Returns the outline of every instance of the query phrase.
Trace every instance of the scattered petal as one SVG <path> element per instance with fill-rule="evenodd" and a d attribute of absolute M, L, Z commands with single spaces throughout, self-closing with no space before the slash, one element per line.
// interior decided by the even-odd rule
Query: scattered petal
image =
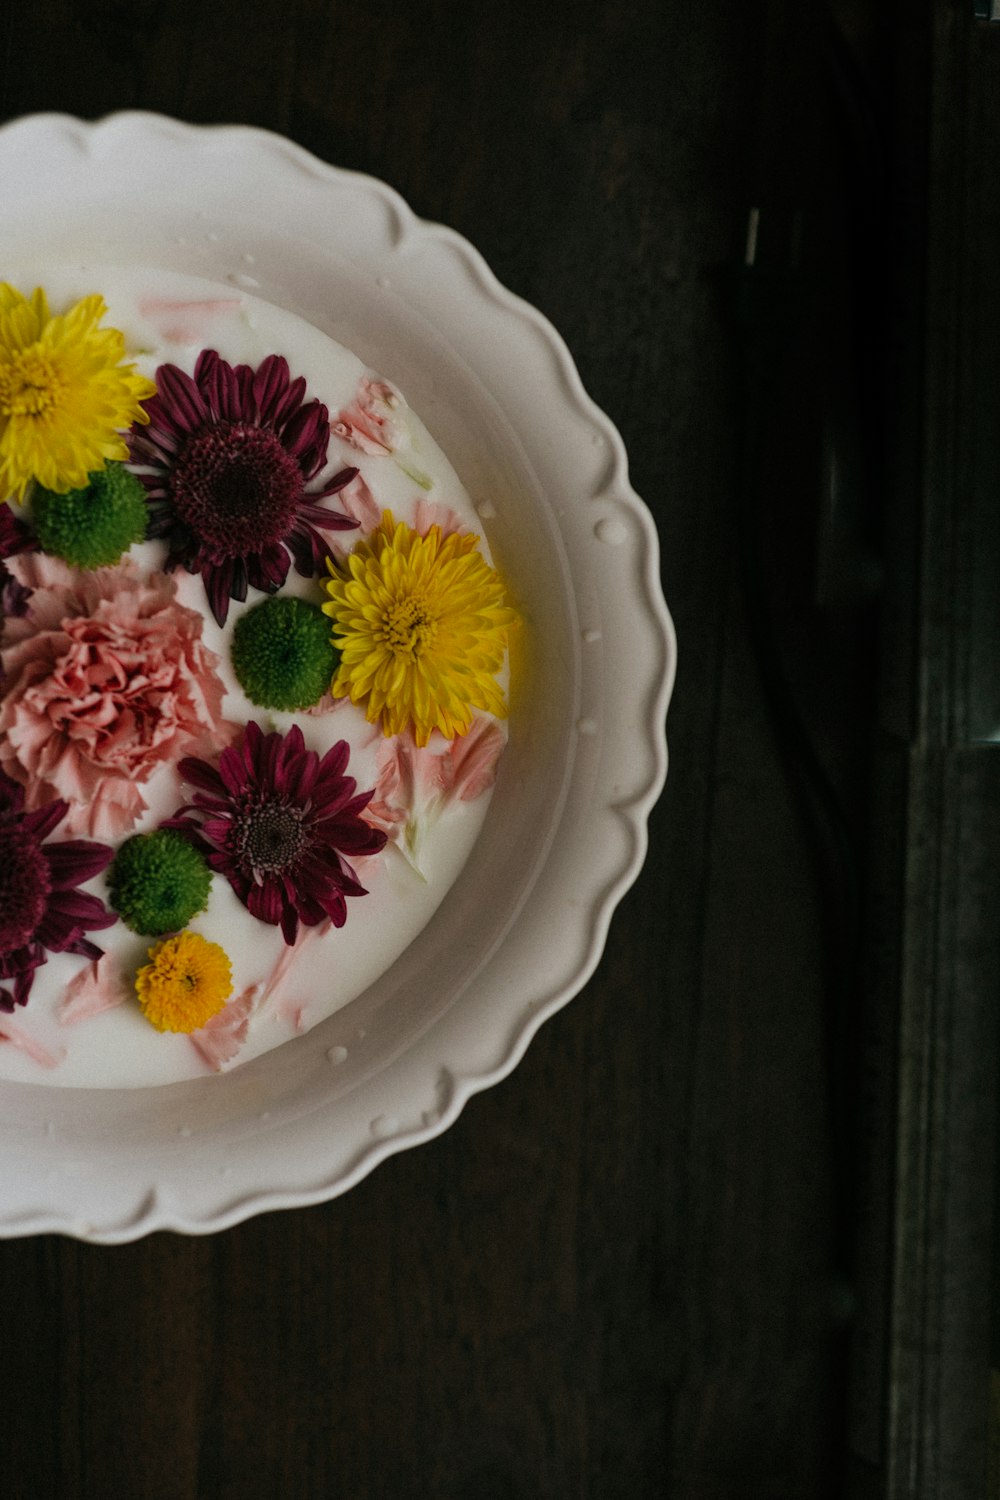
<path fill-rule="evenodd" d="M 74 1025 L 121 1004 L 130 997 L 130 986 L 115 957 L 106 953 L 86 966 L 66 987 L 57 1010 L 59 1024 L 66 1026 Z"/>

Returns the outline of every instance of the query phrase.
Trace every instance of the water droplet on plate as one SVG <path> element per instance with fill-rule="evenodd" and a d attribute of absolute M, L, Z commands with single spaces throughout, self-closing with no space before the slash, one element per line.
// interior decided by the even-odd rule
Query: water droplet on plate
<path fill-rule="evenodd" d="M 597 523 L 594 529 L 594 533 L 598 540 L 613 546 L 620 546 L 628 539 L 628 529 L 620 519 L 614 518 L 605 518 Z"/>

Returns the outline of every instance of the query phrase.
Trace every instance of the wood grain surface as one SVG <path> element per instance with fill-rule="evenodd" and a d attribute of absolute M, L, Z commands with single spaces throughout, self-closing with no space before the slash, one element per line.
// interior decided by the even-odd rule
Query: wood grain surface
<path fill-rule="evenodd" d="M 0 1444 L 0 1494 L 11 1497 L 150 1497 L 565 1500 L 815 1500 L 839 1492 L 845 1421 L 845 1321 L 851 1309 L 831 1065 L 830 977 L 837 953 L 823 854 L 755 654 L 739 535 L 747 496 L 746 387 L 729 275 L 740 259 L 748 209 L 768 186 L 782 212 L 832 193 L 819 38 L 790 0 L 455 4 L 455 0 L 214 2 L 59 1 L 6 8 L 0 21 L 0 119 L 50 109 L 91 117 L 122 107 L 161 111 L 192 122 L 246 122 L 280 131 L 328 161 L 383 177 L 423 216 L 449 224 L 475 242 L 502 281 L 545 312 L 567 340 L 588 390 L 625 436 L 633 482 L 659 523 L 664 587 L 680 637 L 680 677 L 669 721 L 672 774 L 651 822 L 649 860 L 613 921 L 603 963 L 582 994 L 541 1032 L 510 1080 L 474 1100 L 442 1139 L 391 1159 L 348 1195 L 323 1207 L 268 1215 L 206 1240 L 162 1235 L 112 1250 L 49 1237 L 0 1244 L 0 1317 L 6 1414 Z M 814 412 L 793 432 L 769 429 L 765 451 L 776 504 L 764 526 L 768 589 L 814 736 L 855 827 L 864 839 L 874 628 L 865 611 L 820 612 L 814 588 L 820 488 L 805 440 Z M 843 7 L 851 45 L 872 50 L 871 6 Z M 810 317 L 829 323 L 835 296 L 824 281 Z"/>

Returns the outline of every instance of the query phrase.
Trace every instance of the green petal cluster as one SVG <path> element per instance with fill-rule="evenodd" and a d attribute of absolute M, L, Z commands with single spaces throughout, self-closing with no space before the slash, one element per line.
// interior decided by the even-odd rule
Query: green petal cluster
<path fill-rule="evenodd" d="M 142 935 L 159 935 L 183 930 L 191 918 L 206 908 L 211 880 L 211 872 L 203 855 L 174 830 L 160 829 L 148 834 L 134 835 L 121 846 L 110 868 L 108 878 L 110 905 L 133 931 Z"/>
<path fill-rule="evenodd" d="M 37 487 L 32 498 L 34 523 L 42 549 L 78 568 L 91 569 L 115 564 L 130 547 L 144 538 L 148 516 L 144 487 L 138 478 L 120 462 L 109 462 L 104 469 L 90 473 L 87 487 L 60 493 Z"/>
<path fill-rule="evenodd" d="M 230 656 L 237 679 L 251 702 L 262 708 L 295 712 L 312 706 L 328 691 L 340 659 L 331 637 L 330 627 L 320 607 L 293 596 L 267 598 L 241 616 L 234 629 Z"/>

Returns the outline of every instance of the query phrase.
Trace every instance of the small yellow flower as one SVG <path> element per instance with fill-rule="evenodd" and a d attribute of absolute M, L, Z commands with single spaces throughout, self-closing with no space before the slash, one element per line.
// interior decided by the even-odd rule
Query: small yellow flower
<path fill-rule="evenodd" d="M 232 991 L 232 975 L 230 961 L 222 947 L 189 930 L 178 935 L 163 939 L 147 951 L 151 962 L 140 969 L 136 977 L 136 991 L 144 1015 L 157 1030 L 188 1033 L 198 1029 L 223 1008 Z"/>
<path fill-rule="evenodd" d="M 122 363 L 125 353 L 124 337 L 118 330 L 98 326 L 107 309 L 101 295 L 86 296 L 64 315 L 52 316 L 43 288 L 37 288 L 29 300 L 9 284 L 0 282 L 0 499 L 11 496 L 21 502 L 32 479 L 55 493 L 87 486 L 89 473 L 102 469 L 108 460 L 126 460 L 129 452 L 121 432 L 135 422 L 149 420 L 139 403 L 155 394 L 155 385 L 137 373 L 134 365 Z"/>
<path fill-rule="evenodd" d="M 412 727 L 417 746 L 424 746 L 435 729 L 450 740 L 468 731 L 475 708 L 503 717 L 506 711 L 503 694 L 494 677 L 504 663 L 508 631 L 518 617 L 507 604 L 503 582 L 477 550 L 477 536 L 452 533 L 444 538 L 438 525 L 421 535 L 386 511 L 378 528 L 356 546 L 341 566 L 327 563 L 331 576 L 324 584 L 331 600 L 322 609 L 334 620 L 333 641 L 342 656 L 330 690 L 334 697 L 349 696 L 353 703 L 365 703 L 368 722 L 380 721 L 386 737 Z"/>

